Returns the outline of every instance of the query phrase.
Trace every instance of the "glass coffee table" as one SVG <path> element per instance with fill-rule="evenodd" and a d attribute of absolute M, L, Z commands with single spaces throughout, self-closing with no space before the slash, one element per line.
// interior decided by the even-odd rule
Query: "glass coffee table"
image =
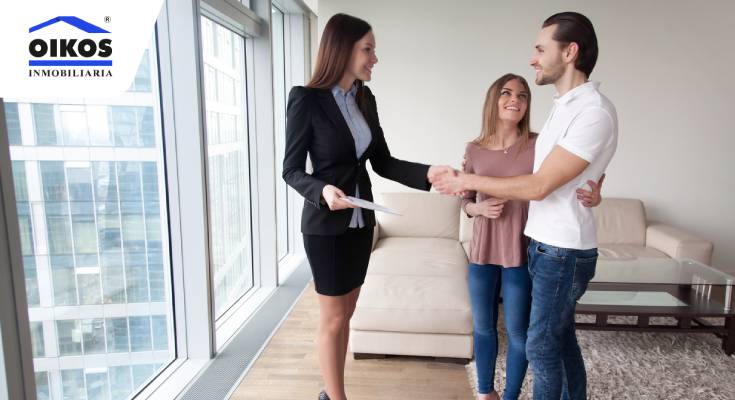
<path fill-rule="evenodd" d="M 734 277 L 699 262 L 685 259 L 647 258 L 623 259 L 607 259 L 599 258 L 596 273 L 585 294 L 579 301 L 576 308 L 576 315 L 594 315 L 594 322 L 576 322 L 577 329 L 662 332 L 699 333 L 714 334 L 721 338 L 723 351 L 729 355 L 735 353 L 735 314 L 732 309 Z M 636 317 L 632 318 L 618 318 L 616 322 L 608 320 L 611 316 Z M 669 317 L 662 320 L 655 317 Z"/>

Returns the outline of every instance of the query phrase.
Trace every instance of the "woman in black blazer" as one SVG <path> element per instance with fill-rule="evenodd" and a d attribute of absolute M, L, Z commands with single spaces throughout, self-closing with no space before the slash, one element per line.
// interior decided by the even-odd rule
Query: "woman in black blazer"
<path fill-rule="evenodd" d="M 454 172 L 449 166 L 431 166 L 395 159 L 390 153 L 379 122 L 375 98 L 363 82 L 370 80 L 372 67 L 376 64 L 375 39 L 369 24 L 363 20 L 343 14 L 336 14 L 328 22 L 323 32 L 313 77 L 306 87 L 294 87 L 290 92 L 287 109 L 286 146 L 282 178 L 305 198 L 301 227 L 306 252 L 312 271 L 320 306 L 319 336 L 318 340 L 320 367 L 326 386 L 319 399 L 345 400 L 344 369 L 349 332 L 349 324 L 365 277 L 370 254 L 375 220 L 374 211 L 358 208 L 344 197 L 348 195 L 372 201 L 371 183 L 365 165 L 368 159 L 373 170 L 381 176 L 414 188 L 428 191 L 433 180 L 441 174 Z M 313 166 L 311 175 L 304 170 L 308 152 Z"/>

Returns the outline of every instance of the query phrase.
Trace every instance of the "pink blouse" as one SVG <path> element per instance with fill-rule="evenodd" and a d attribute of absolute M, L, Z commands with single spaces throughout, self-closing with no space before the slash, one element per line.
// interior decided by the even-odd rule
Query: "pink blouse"
<path fill-rule="evenodd" d="M 474 218 L 473 235 L 470 247 L 470 262 L 477 264 L 492 264 L 507 267 L 516 267 L 524 264 L 527 259 L 528 238 L 523 234 L 528 214 L 528 201 L 510 200 L 505 203 L 501 216 L 493 220 L 480 215 Z M 507 153 L 503 150 L 490 150 L 473 143 L 468 143 L 465 153 L 465 171 L 472 174 L 499 177 L 509 177 L 533 173 L 536 135 L 531 133 L 526 147 L 519 152 L 520 140 L 507 149 Z M 481 202 L 491 197 L 484 193 L 468 192 L 462 203 L 463 211 L 469 202 Z"/>

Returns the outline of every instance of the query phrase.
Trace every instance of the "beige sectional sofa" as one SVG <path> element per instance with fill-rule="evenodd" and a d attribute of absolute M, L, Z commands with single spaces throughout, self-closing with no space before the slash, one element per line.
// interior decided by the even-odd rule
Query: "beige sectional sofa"
<path fill-rule="evenodd" d="M 461 211 L 459 198 L 430 193 L 385 193 L 376 197 L 377 202 L 401 212 L 404 216 L 376 213 L 377 223 L 369 269 L 351 325 L 350 349 L 358 357 L 365 355 L 408 355 L 463 359 L 472 359 L 472 318 L 466 280 L 469 248 L 472 232 L 472 220 Z M 643 205 L 640 200 L 608 198 L 594 210 L 598 225 L 599 256 L 616 258 L 657 257 L 691 258 L 709 264 L 712 252 L 712 243 L 669 226 L 647 222 Z"/>

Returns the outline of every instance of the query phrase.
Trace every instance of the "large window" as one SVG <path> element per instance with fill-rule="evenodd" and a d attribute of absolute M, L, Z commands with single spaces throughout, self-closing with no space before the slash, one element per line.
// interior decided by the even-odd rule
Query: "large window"
<path fill-rule="evenodd" d="M 161 128 L 155 50 L 146 50 L 130 91 L 112 101 L 70 101 L 59 103 L 37 99 L 5 99 L 5 103 L 20 231 L 38 399 L 122 399 L 135 392 L 174 358 L 171 281 L 169 276 L 163 153 L 163 133 Z M 124 357 L 99 357 L 124 352 Z"/>
<path fill-rule="evenodd" d="M 174 398 L 207 361 L 231 339 L 293 270 L 304 265 L 297 236 L 300 197 L 281 180 L 285 142 L 286 98 L 292 84 L 303 84 L 309 31 L 303 3 L 291 1 L 205 0 L 190 2 L 165 1 L 155 27 L 154 40 L 140 53 L 141 59 L 126 91 L 105 97 L 82 97 L 71 92 L 62 96 L 1 98 L 5 120 L 0 122 L 0 135 L 6 135 L 10 148 L 0 148 L 0 193 L 15 193 L 15 199 L 0 198 L 0 232 L 9 232 L 8 246 L 0 248 L 0 270 L 2 274 L 0 296 L 2 303 L 27 306 L 28 316 L 2 313 L 2 328 L 10 327 L 8 340 L 19 345 L 4 347 L 10 398 L 21 398 L 34 379 L 37 398 L 44 400 L 154 398 Z M 25 283 L 25 300 L 8 287 L 16 282 Z"/>
<path fill-rule="evenodd" d="M 201 23 L 204 69 L 206 120 L 208 193 L 209 201 L 211 258 L 216 319 L 221 316 L 253 286 L 252 239 L 252 228 L 250 210 L 250 166 L 245 67 L 245 38 L 229 30 L 208 18 L 202 16 Z"/>
<path fill-rule="evenodd" d="M 272 7 L 272 41 L 274 92 L 274 130 L 276 162 L 276 197 L 277 227 L 277 251 L 278 259 L 282 260 L 289 252 L 289 223 L 288 218 L 289 198 L 288 187 L 281 177 L 283 169 L 282 159 L 285 153 L 286 93 L 287 88 L 286 71 L 286 46 L 284 26 L 284 13 L 276 7 Z"/>

